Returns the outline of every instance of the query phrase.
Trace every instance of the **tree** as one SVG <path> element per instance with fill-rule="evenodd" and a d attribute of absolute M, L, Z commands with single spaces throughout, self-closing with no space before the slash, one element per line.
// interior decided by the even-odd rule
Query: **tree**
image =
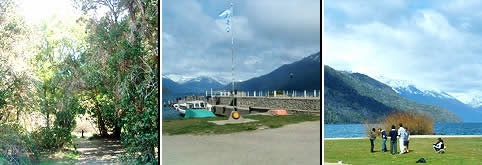
<path fill-rule="evenodd" d="M 101 135 L 107 135 L 107 129 L 112 129 L 114 136 L 120 136 L 125 150 L 127 151 L 126 156 L 143 162 L 156 162 L 157 155 L 155 150 L 157 146 L 159 137 L 158 132 L 159 126 L 158 97 L 159 93 L 158 86 L 159 78 L 158 53 L 158 13 L 157 1 L 149 0 L 77 0 L 78 7 L 82 9 L 86 15 L 98 8 L 105 8 L 109 9 L 101 19 L 90 17 L 87 33 L 89 34 L 89 50 L 85 57 L 86 63 L 96 69 L 89 69 L 91 77 L 89 91 L 91 97 L 97 108 L 91 111 L 97 118 L 99 130 L 101 130 Z"/>

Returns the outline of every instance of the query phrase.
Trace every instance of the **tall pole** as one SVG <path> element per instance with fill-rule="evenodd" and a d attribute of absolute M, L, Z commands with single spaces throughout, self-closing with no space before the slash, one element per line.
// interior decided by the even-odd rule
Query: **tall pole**
<path fill-rule="evenodd" d="M 234 74 L 234 38 L 232 26 L 230 27 L 232 42 L 232 90 L 233 94 L 232 98 L 233 102 L 233 111 L 236 111 L 235 95 L 234 84 L 235 79 Z M 230 16 L 231 18 L 234 13 L 233 7 L 233 3 L 231 1 L 230 6 L 232 11 L 231 12 L 231 16 Z M 230 21 L 232 21 L 231 19 Z"/>

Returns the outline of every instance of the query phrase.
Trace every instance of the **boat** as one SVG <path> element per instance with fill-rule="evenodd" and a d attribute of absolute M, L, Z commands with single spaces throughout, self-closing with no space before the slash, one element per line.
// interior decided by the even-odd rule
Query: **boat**
<path fill-rule="evenodd" d="M 203 101 L 195 100 L 197 101 L 188 101 L 184 103 L 178 104 L 174 104 L 173 106 L 176 110 L 182 114 L 185 114 L 187 109 L 200 110 L 206 110 L 211 112 L 212 110 L 212 105 Z"/>

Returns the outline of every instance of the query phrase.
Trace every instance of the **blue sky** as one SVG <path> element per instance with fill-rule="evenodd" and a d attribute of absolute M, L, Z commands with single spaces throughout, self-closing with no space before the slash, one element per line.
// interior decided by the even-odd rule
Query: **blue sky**
<path fill-rule="evenodd" d="M 234 32 L 235 41 L 236 80 L 244 80 L 269 73 L 281 65 L 299 60 L 306 56 L 316 53 L 320 51 L 321 13 L 320 0 L 300 0 L 296 1 L 286 0 L 249 0 L 234 0 L 234 17 L 232 23 L 232 28 Z M 163 28 L 162 37 L 162 68 L 163 74 L 167 73 L 193 77 L 203 75 L 223 78 L 231 80 L 231 34 L 224 31 L 224 21 L 217 18 L 218 13 L 229 6 L 228 1 L 212 0 L 191 0 L 175 1 L 162 1 L 162 24 Z"/>
<path fill-rule="evenodd" d="M 362 1 L 352 0 L 341 1 L 337 0 L 325 0 L 324 5 L 324 14 L 323 63 L 336 69 L 364 73 L 371 76 L 380 75 L 397 79 L 408 80 L 423 88 L 430 89 L 438 89 L 449 93 L 463 101 L 482 95 L 482 1 L 468 0 L 458 0 L 450 1 L 434 0 L 424 1 L 390 0 L 385 1 L 375 0 L 366 0 Z"/>

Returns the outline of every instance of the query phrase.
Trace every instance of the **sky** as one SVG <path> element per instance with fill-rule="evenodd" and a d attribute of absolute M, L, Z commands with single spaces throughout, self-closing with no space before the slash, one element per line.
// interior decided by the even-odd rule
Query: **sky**
<path fill-rule="evenodd" d="M 73 7 L 73 2 L 70 0 L 19 0 L 18 3 L 19 9 L 19 13 L 24 16 L 27 23 L 35 24 L 41 21 L 49 18 L 55 15 L 60 16 L 72 16 L 80 12 Z"/>
<path fill-rule="evenodd" d="M 462 0 L 446 1 L 436 0 L 420 1 L 398 0 L 366 0 L 362 1 L 354 0 L 341 1 L 337 0 L 324 0 L 323 63 L 336 69 L 362 73 L 372 76 L 381 75 L 395 79 L 407 80 L 422 88 L 442 90 L 465 102 L 474 97 L 482 97 L 482 1 L 474 0 Z"/>
<path fill-rule="evenodd" d="M 319 0 L 299 0 L 295 1 L 289 0 L 234 0 L 234 16 L 232 22 L 232 29 L 234 37 L 235 71 L 236 82 L 259 76 L 269 73 L 284 64 L 292 63 L 312 54 L 320 52 L 320 31 L 321 5 Z M 202 76 L 209 76 L 231 80 L 231 34 L 224 31 L 224 21 L 218 18 L 218 14 L 230 5 L 227 1 L 213 0 L 184 0 L 182 1 L 163 1 L 162 8 L 162 46 L 162 69 L 163 75 L 170 74 L 193 77 Z"/>

